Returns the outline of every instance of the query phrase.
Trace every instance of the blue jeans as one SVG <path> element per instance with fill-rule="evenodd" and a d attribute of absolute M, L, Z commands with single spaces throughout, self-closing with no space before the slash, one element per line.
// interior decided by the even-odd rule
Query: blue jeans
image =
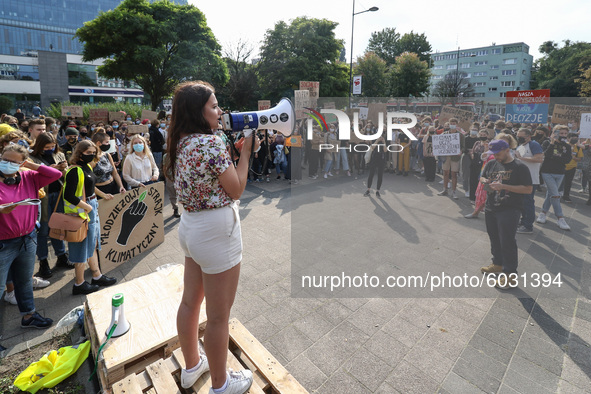
<path fill-rule="evenodd" d="M 340 150 L 336 153 L 335 164 L 335 170 L 339 171 L 340 167 L 340 163 L 342 160 L 343 166 L 343 170 L 346 171 L 350 171 L 347 154 L 349 152 L 343 148 L 342 150 Z"/>
<path fill-rule="evenodd" d="M 7 278 L 9 271 L 14 285 L 16 298 L 21 315 L 27 315 L 35 312 L 32 279 L 34 273 L 36 244 L 37 235 L 34 229 L 30 234 L 20 237 L 4 240 L 0 240 L 0 293 L 4 292 Z"/>
<path fill-rule="evenodd" d="M 523 195 L 523 206 L 521 212 L 521 218 L 520 225 L 524 226 L 527 230 L 533 230 L 533 225 L 535 218 L 535 203 L 534 198 L 536 190 L 538 185 L 533 185 L 532 193 Z"/>
<path fill-rule="evenodd" d="M 89 213 L 89 217 L 87 237 L 82 242 L 68 242 L 69 252 L 70 252 L 69 259 L 72 263 L 86 263 L 90 257 L 94 256 L 95 250 L 101 250 L 101 245 L 98 241 L 100 234 L 100 223 L 98 213 L 98 202 L 97 199 L 87 200 L 87 203 L 93 208 Z"/>
<path fill-rule="evenodd" d="M 563 216 L 560 200 L 559 187 L 564 177 L 564 174 L 559 174 L 543 173 L 541 174 L 547 189 L 545 200 L 542 207 L 542 212 L 547 213 L 552 205 L 555 215 L 559 218 Z"/>
<path fill-rule="evenodd" d="M 40 229 L 37 238 L 38 238 L 37 245 L 37 258 L 40 260 L 47 259 L 48 255 L 48 238 L 50 239 L 56 256 L 60 256 L 66 254 L 66 247 L 65 242 L 57 239 L 49 238 L 49 229 L 48 222 L 55 206 L 55 204 L 60 194 L 59 192 L 48 193 L 48 213 L 47 222 L 40 222 Z M 59 203 L 57 212 L 63 212 L 63 202 Z"/>

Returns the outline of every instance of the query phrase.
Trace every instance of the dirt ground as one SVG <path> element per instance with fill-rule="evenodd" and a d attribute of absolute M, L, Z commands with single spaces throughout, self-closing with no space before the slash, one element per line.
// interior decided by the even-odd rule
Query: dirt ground
<path fill-rule="evenodd" d="M 39 360 L 45 354 L 51 350 L 57 350 L 62 347 L 71 345 L 70 334 L 65 335 L 54 338 L 27 351 L 12 355 L 6 358 L 0 359 L 0 393 L 5 394 L 22 393 L 24 392 L 12 385 L 17 376 L 32 363 Z M 74 374 L 53 388 L 38 391 L 38 393 L 45 394 L 73 394 L 84 393 L 84 389 L 75 379 L 76 375 Z"/>

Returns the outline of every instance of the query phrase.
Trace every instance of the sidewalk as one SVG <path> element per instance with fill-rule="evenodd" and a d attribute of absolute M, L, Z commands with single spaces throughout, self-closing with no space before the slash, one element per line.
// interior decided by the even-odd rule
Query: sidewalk
<path fill-rule="evenodd" d="M 410 260 L 419 268 L 451 269 L 452 274 L 476 269 L 490 262 L 490 249 L 483 219 L 467 220 L 461 217 L 473 209 L 466 197 L 458 200 L 435 196 L 441 185 L 428 183 L 414 174 L 406 178 L 385 173 L 382 199 L 362 197 L 366 176 L 310 180 L 306 177 L 297 186 L 273 179 L 270 183 L 251 183 L 242 197 L 240 206 L 244 251 L 241 279 L 232 316 L 238 318 L 310 392 L 329 393 L 498 393 L 575 393 L 588 391 L 591 386 L 591 276 L 589 242 L 591 207 L 585 206 L 586 197 L 574 196 L 572 205 L 562 204 L 572 232 L 561 232 L 552 219 L 545 226 L 535 225 L 534 235 L 518 235 L 520 270 L 545 269 L 563 273 L 564 289 L 558 296 L 547 289 L 518 289 L 508 292 L 491 291 L 487 298 L 477 295 L 468 298 L 396 297 L 364 298 L 292 298 L 292 266 L 298 258 L 320 245 L 330 247 L 329 240 L 339 236 L 353 246 L 346 260 L 377 265 L 384 261 L 392 268 Z M 121 280 L 129 280 L 151 272 L 165 264 L 182 264 L 184 259 L 178 244 L 177 227 L 170 205 L 166 203 L 164 211 L 166 234 L 164 243 L 148 253 L 132 260 L 109 274 Z M 73 271 L 56 271 L 48 288 L 35 292 L 38 311 L 57 320 L 73 308 L 83 303 L 84 297 L 71 295 Z M 42 333 L 20 329 L 17 307 L 5 306 L 5 338 L 1 343 L 10 349 L 24 346 Z M 313 213 L 318 219 L 309 226 L 313 235 L 315 224 L 325 236 L 311 239 L 291 230 L 301 225 L 302 213 Z M 389 236 L 390 242 L 378 244 L 368 258 L 368 249 L 374 238 L 372 231 Z M 349 219 L 338 219 L 334 212 L 353 212 Z M 360 230 L 353 234 L 346 233 L 346 226 L 352 223 Z M 366 228 L 367 217 L 379 217 Z M 536 202 L 539 207 L 544 197 L 537 192 Z M 337 256 L 330 264 L 338 264 L 341 258 Z"/>

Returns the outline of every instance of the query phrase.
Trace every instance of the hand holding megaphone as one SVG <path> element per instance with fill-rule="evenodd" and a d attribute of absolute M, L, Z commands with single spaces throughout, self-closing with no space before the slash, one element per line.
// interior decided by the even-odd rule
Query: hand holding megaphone
<path fill-rule="evenodd" d="M 235 143 L 235 147 L 237 151 L 241 153 L 245 145 L 247 150 L 244 152 L 250 153 L 250 149 L 252 145 L 252 140 L 254 137 L 254 146 L 252 150 L 253 153 L 257 153 L 260 149 L 260 141 L 258 137 L 254 135 L 253 130 L 244 130 L 244 136 L 246 136 Z"/>

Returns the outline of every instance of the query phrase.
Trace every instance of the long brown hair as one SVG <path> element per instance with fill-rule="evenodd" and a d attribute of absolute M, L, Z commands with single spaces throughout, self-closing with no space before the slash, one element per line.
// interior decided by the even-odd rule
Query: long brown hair
<path fill-rule="evenodd" d="M 47 144 L 56 144 L 56 148 L 55 153 L 59 152 L 59 148 L 56 140 L 52 133 L 45 132 L 40 134 L 37 138 L 33 147 L 33 151 L 31 152 L 31 156 L 37 157 L 41 157 L 43 155 L 44 149 Z"/>
<path fill-rule="evenodd" d="M 80 159 L 81 154 L 91 147 L 95 149 L 95 159 L 96 161 L 98 149 L 99 150 L 93 142 L 88 140 L 83 140 L 78 143 L 75 148 L 70 158 L 70 164 L 72 165 L 76 165 L 80 164 L 78 163 Z"/>
<path fill-rule="evenodd" d="M 213 86 L 207 82 L 199 81 L 183 82 L 176 87 L 173 100 L 172 113 L 167 142 L 168 161 L 165 165 L 165 173 L 169 174 L 174 178 L 174 172 L 177 156 L 177 147 L 181 138 L 186 135 L 199 133 L 204 134 L 213 134 L 209 124 L 203 116 L 203 110 L 211 95 L 215 93 Z"/>

